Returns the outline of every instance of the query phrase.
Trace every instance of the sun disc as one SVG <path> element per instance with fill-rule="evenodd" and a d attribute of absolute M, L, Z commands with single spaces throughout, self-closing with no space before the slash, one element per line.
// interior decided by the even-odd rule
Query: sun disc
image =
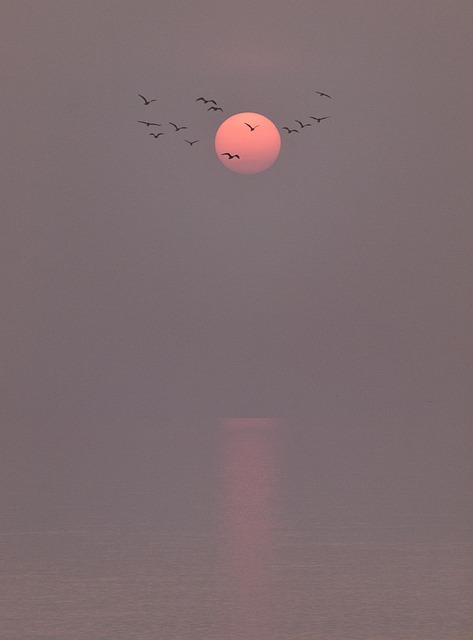
<path fill-rule="evenodd" d="M 265 170 L 273 164 L 279 155 L 281 144 L 281 140 L 279 132 L 275 125 L 267 117 L 251 112 L 244 112 L 232 116 L 223 122 L 217 131 L 215 138 L 215 149 L 218 157 L 223 165 L 235 172 L 248 174 L 257 173 Z"/>

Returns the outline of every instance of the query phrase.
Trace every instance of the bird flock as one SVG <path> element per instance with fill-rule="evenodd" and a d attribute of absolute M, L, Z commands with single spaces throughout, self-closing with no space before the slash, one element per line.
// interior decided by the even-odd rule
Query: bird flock
<path fill-rule="evenodd" d="M 285 130 L 288 134 L 299 133 L 304 129 L 311 126 L 316 123 L 318 124 L 331 117 L 327 115 L 322 116 L 307 116 L 315 122 L 304 122 L 296 118 L 294 121 L 299 126 L 283 126 L 280 130 Z M 137 122 L 146 126 L 147 128 L 167 126 L 171 127 L 170 134 L 175 134 L 183 130 L 188 130 L 188 126 L 180 125 L 170 121 L 165 125 L 161 123 L 144 120 L 138 120 Z M 223 115 L 223 109 L 214 99 L 210 99 L 200 96 L 194 102 L 200 102 L 207 112 L 221 112 Z M 147 107 L 158 100 L 157 98 L 147 98 L 141 94 L 136 94 L 143 100 L 143 106 Z M 230 160 L 241 159 L 238 154 L 229 152 L 225 152 L 220 155 L 225 156 Z M 169 132 L 161 131 L 155 132 L 153 131 L 148 134 L 157 140 Z M 244 124 L 248 127 L 251 133 L 255 132 L 259 124 L 253 124 L 245 122 Z M 333 99 L 330 95 L 321 91 L 314 92 L 321 98 Z M 184 138 L 184 142 L 193 147 L 200 139 L 191 140 Z"/>
<path fill-rule="evenodd" d="M 300 120 L 296 119 L 294 120 L 300 127 L 296 127 L 290 128 L 292 127 L 286 126 L 282 127 L 282 129 L 287 131 L 287 134 L 298 133 L 304 128 L 312 126 L 313 123 L 307 122 L 309 123 L 304 123 Z M 329 118 L 331 116 L 323 116 L 321 117 L 317 116 L 309 116 L 309 118 L 313 120 L 317 123 L 321 123 L 324 120 Z M 316 93 L 321 97 L 325 97 L 329 99 L 333 99 L 330 95 L 324 92 L 316 91 Z"/>
<path fill-rule="evenodd" d="M 219 111 L 223 113 L 223 108 L 219 106 L 215 100 L 211 99 L 207 99 L 201 96 L 194 101 L 197 102 L 202 102 L 203 106 L 211 105 L 205 110 L 215 112 Z M 188 129 L 188 126 L 184 125 L 179 125 L 170 121 L 166 124 L 172 128 L 171 133 L 177 133 L 180 131 Z M 147 127 L 163 127 L 162 123 L 147 121 L 149 120 L 138 120 L 137 122 L 146 126 Z M 143 101 L 143 106 L 147 107 L 152 103 L 157 101 L 157 98 L 147 98 L 141 94 L 137 94 Z M 148 134 L 156 139 L 168 133 L 163 131 L 156 132 L 153 131 Z M 188 140 L 186 137 L 184 141 L 191 147 L 200 141 L 198 139 Z"/>

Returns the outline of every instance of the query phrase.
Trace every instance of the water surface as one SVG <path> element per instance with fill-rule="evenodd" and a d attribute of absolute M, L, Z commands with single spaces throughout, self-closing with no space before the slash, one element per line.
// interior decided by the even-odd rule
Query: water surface
<path fill-rule="evenodd" d="M 375 507 L 366 497 L 335 492 L 328 475 L 297 474 L 289 463 L 282 425 L 258 422 L 253 425 L 227 423 L 216 433 L 206 469 L 198 465 L 199 455 L 188 457 L 188 476 L 180 463 L 182 486 L 170 488 L 163 484 L 165 478 L 178 485 L 180 474 L 168 468 L 151 490 L 161 496 L 143 497 L 153 476 L 152 468 L 128 488 L 85 490 L 84 483 L 34 487 L 21 485 L 17 474 L 10 475 L 3 492 L 4 517 L 0 540 L 1 575 L 0 637 L 10 640 L 139 640 L 157 639 L 258 640 L 469 640 L 472 636 L 472 551 L 466 528 L 449 526 L 448 519 Z M 39 514 L 34 510 L 49 504 L 49 511 Z M 326 488 L 310 484 L 316 476 Z M 117 509 L 123 491 L 123 510 Z"/>

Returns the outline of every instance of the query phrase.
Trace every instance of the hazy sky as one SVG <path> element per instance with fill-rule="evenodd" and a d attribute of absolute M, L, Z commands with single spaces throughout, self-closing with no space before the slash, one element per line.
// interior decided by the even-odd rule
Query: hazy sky
<path fill-rule="evenodd" d="M 186 416 L 302 416 L 320 424 L 380 425 L 418 429 L 426 438 L 435 429 L 456 455 L 464 453 L 472 418 L 473 130 L 472 120 L 473 10 L 471 1 L 407 0 L 309 1 L 102 1 L 5 0 L 1 8 L 3 207 L 0 238 L 2 406 L 7 432 L 29 438 L 39 424 L 95 421 L 105 426 L 123 418 L 158 420 Z M 214 133 L 224 118 L 240 111 L 260 112 L 280 127 L 311 115 L 331 117 L 296 136 L 283 135 L 280 158 L 266 173 L 237 175 L 221 165 L 213 149 Z M 137 120 L 184 123 L 200 142 L 191 148 L 164 126 L 166 135 L 155 141 Z M 217 100 L 225 114 L 208 112 L 195 99 L 201 95 Z M 137 93 L 158 99 L 146 108 Z M 318 97 L 317 90 L 329 92 L 331 100 Z"/>

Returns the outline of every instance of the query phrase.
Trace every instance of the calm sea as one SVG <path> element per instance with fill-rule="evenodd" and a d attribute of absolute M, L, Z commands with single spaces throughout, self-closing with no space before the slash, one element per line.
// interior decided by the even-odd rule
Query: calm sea
<path fill-rule="evenodd" d="M 96 454 L 101 462 L 116 465 L 101 474 L 99 464 L 72 463 L 70 459 L 33 476 L 13 470 L 4 476 L 0 538 L 0 638 L 7 640 L 363 640 L 472 640 L 472 547 L 464 526 L 452 526 L 448 519 L 407 509 L 409 498 L 390 505 L 370 501 L 358 486 L 349 492 L 349 478 L 338 492 L 334 478 L 345 471 L 307 473 L 307 459 L 287 456 L 281 424 L 268 420 L 228 420 L 222 424 L 218 437 L 205 456 L 189 450 L 174 463 L 169 446 L 157 469 L 146 446 L 118 454 Z M 127 455 L 135 456 L 127 467 Z"/>

